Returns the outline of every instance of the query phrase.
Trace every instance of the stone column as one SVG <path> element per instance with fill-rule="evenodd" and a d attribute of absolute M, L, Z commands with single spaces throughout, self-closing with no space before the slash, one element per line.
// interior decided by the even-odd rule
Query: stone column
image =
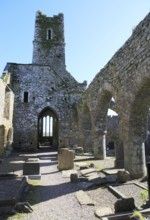
<path fill-rule="evenodd" d="M 129 171 L 132 178 L 140 178 L 144 176 L 145 176 L 146 172 L 146 168 L 145 153 L 144 143 L 135 143 L 133 140 L 131 143 L 131 141 L 127 143 L 124 143 L 124 165 L 125 169 Z"/>
<path fill-rule="evenodd" d="M 115 143 L 115 164 L 114 164 L 116 168 L 124 168 L 124 153 L 123 144 L 121 140 L 117 140 Z"/>
<path fill-rule="evenodd" d="M 97 159 L 105 159 L 106 157 L 106 133 L 108 132 L 100 130 L 96 130 L 95 134 L 94 135 L 94 158 Z"/>
<path fill-rule="evenodd" d="M 6 132 L 5 131 L 5 126 L 4 125 L 0 125 L 0 158 L 2 156 L 4 151 L 5 137 L 6 133 L 5 135 Z"/>

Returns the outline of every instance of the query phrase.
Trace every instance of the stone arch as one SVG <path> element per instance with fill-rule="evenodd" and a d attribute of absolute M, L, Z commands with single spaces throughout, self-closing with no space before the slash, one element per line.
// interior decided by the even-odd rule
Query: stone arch
<path fill-rule="evenodd" d="M 104 159 L 106 156 L 106 134 L 107 129 L 106 127 L 107 123 L 106 118 L 107 118 L 107 114 L 111 99 L 113 97 L 110 84 L 107 84 L 105 82 L 102 89 L 101 87 L 98 93 L 97 101 L 95 109 L 93 113 L 94 120 L 93 127 L 94 146 L 94 154 L 95 158 L 100 159 Z"/>
<path fill-rule="evenodd" d="M 54 148 L 52 147 L 58 148 L 58 136 L 59 132 L 58 127 L 58 117 L 56 113 L 52 108 L 48 107 L 46 107 L 39 113 L 38 118 L 38 147 L 41 148 L 43 146 L 48 146 L 52 148 Z"/>
<path fill-rule="evenodd" d="M 109 156 L 109 150 L 113 150 L 114 153 L 116 141 L 118 140 L 119 134 L 119 117 L 117 116 L 109 116 L 111 115 L 107 116 L 107 136 L 106 140 L 107 152 Z"/>
<path fill-rule="evenodd" d="M 117 115 L 113 115 L 115 116 L 107 116 L 107 130 L 106 143 L 107 149 L 109 145 L 107 144 L 113 143 L 114 145 L 114 150 L 113 155 L 111 151 L 107 151 L 107 156 L 114 156 L 115 158 L 114 164 L 116 168 L 124 168 L 124 147 L 123 142 L 120 136 L 120 117 Z"/>

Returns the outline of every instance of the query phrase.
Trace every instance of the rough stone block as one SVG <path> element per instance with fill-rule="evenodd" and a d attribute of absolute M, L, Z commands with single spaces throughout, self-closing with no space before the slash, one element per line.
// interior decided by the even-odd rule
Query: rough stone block
<path fill-rule="evenodd" d="M 78 174 L 74 173 L 73 172 L 70 176 L 70 181 L 75 183 L 79 182 Z"/>
<path fill-rule="evenodd" d="M 79 156 L 85 155 L 84 154 L 84 152 L 82 147 L 76 147 L 75 150 L 75 154 Z"/>
<path fill-rule="evenodd" d="M 124 198 L 122 199 L 118 199 L 114 206 L 115 208 L 115 212 L 117 213 L 122 212 L 133 211 L 135 208 L 134 198 Z"/>
<path fill-rule="evenodd" d="M 62 148 L 61 150 L 60 148 L 60 151 L 58 155 L 58 169 L 61 170 L 66 170 L 73 169 L 74 167 L 74 151 L 70 150 L 66 148 Z"/>
<path fill-rule="evenodd" d="M 121 171 L 118 171 L 117 175 L 117 179 L 119 183 L 123 183 L 127 182 L 130 178 L 130 173 L 128 171 L 124 170 L 119 170 Z"/>

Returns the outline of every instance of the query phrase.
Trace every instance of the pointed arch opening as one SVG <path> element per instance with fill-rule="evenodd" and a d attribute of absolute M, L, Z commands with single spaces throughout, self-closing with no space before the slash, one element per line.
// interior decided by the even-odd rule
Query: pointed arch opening
<path fill-rule="evenodd" d="M 119 133 L 119 119 L 118 115 L 116 111 L 116 102 L 114 97 L 112 97 L 110 101 L 109 107 L 107 113 L 107 124 L 106 128 L 107 126 L 107 130 L 106 147 L 106 156 L 115 156 L 116 144 L 117 141 L 118 143 Z"/>
<path fill-rule="evenodd" d="M 88 106 L 88 105 L 85 104 L 83 107 L 82 114 L 81 122 L 80 127 L 80 134 L 82 138 L 82 145 L 84 149 L 84 152 L 87 153 L 93 153 L 93 148 L 92 144 L 93 146 L 92 139 L 92 126 L 91 115 L 90 110 Z"/>
<path fill-rule="evenodd" d="M 58 148 L 58 118 L 56 114 L 53 110 L 49 108 L 45 108 L 39 115 L 38 120 L 38 147 L 41 148 L 47 147 L 54 148 Z"/>

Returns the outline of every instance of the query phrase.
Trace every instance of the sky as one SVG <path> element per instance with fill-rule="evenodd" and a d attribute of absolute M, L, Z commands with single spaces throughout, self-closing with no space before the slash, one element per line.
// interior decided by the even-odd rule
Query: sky
<path fill-rule="evenodd" d="M 66 68 L 78 82 L 83 82 L 85 79 L 89 85 L 95 76 L 106 64 L 131 35 L 133 30 L 138 24 L 150 11 L 150 0 L 23 0 L 0 0 L 0 28 L 1 32 L 0 37 L 0 76 L 7 62 L 27 64 L 32 62 L 33 43 L 35 18 L 36 11 L 40 11 L 47 16 L 51 17 L 60 13 L 64 14 L 65 47 L 66 59 Z"/>

